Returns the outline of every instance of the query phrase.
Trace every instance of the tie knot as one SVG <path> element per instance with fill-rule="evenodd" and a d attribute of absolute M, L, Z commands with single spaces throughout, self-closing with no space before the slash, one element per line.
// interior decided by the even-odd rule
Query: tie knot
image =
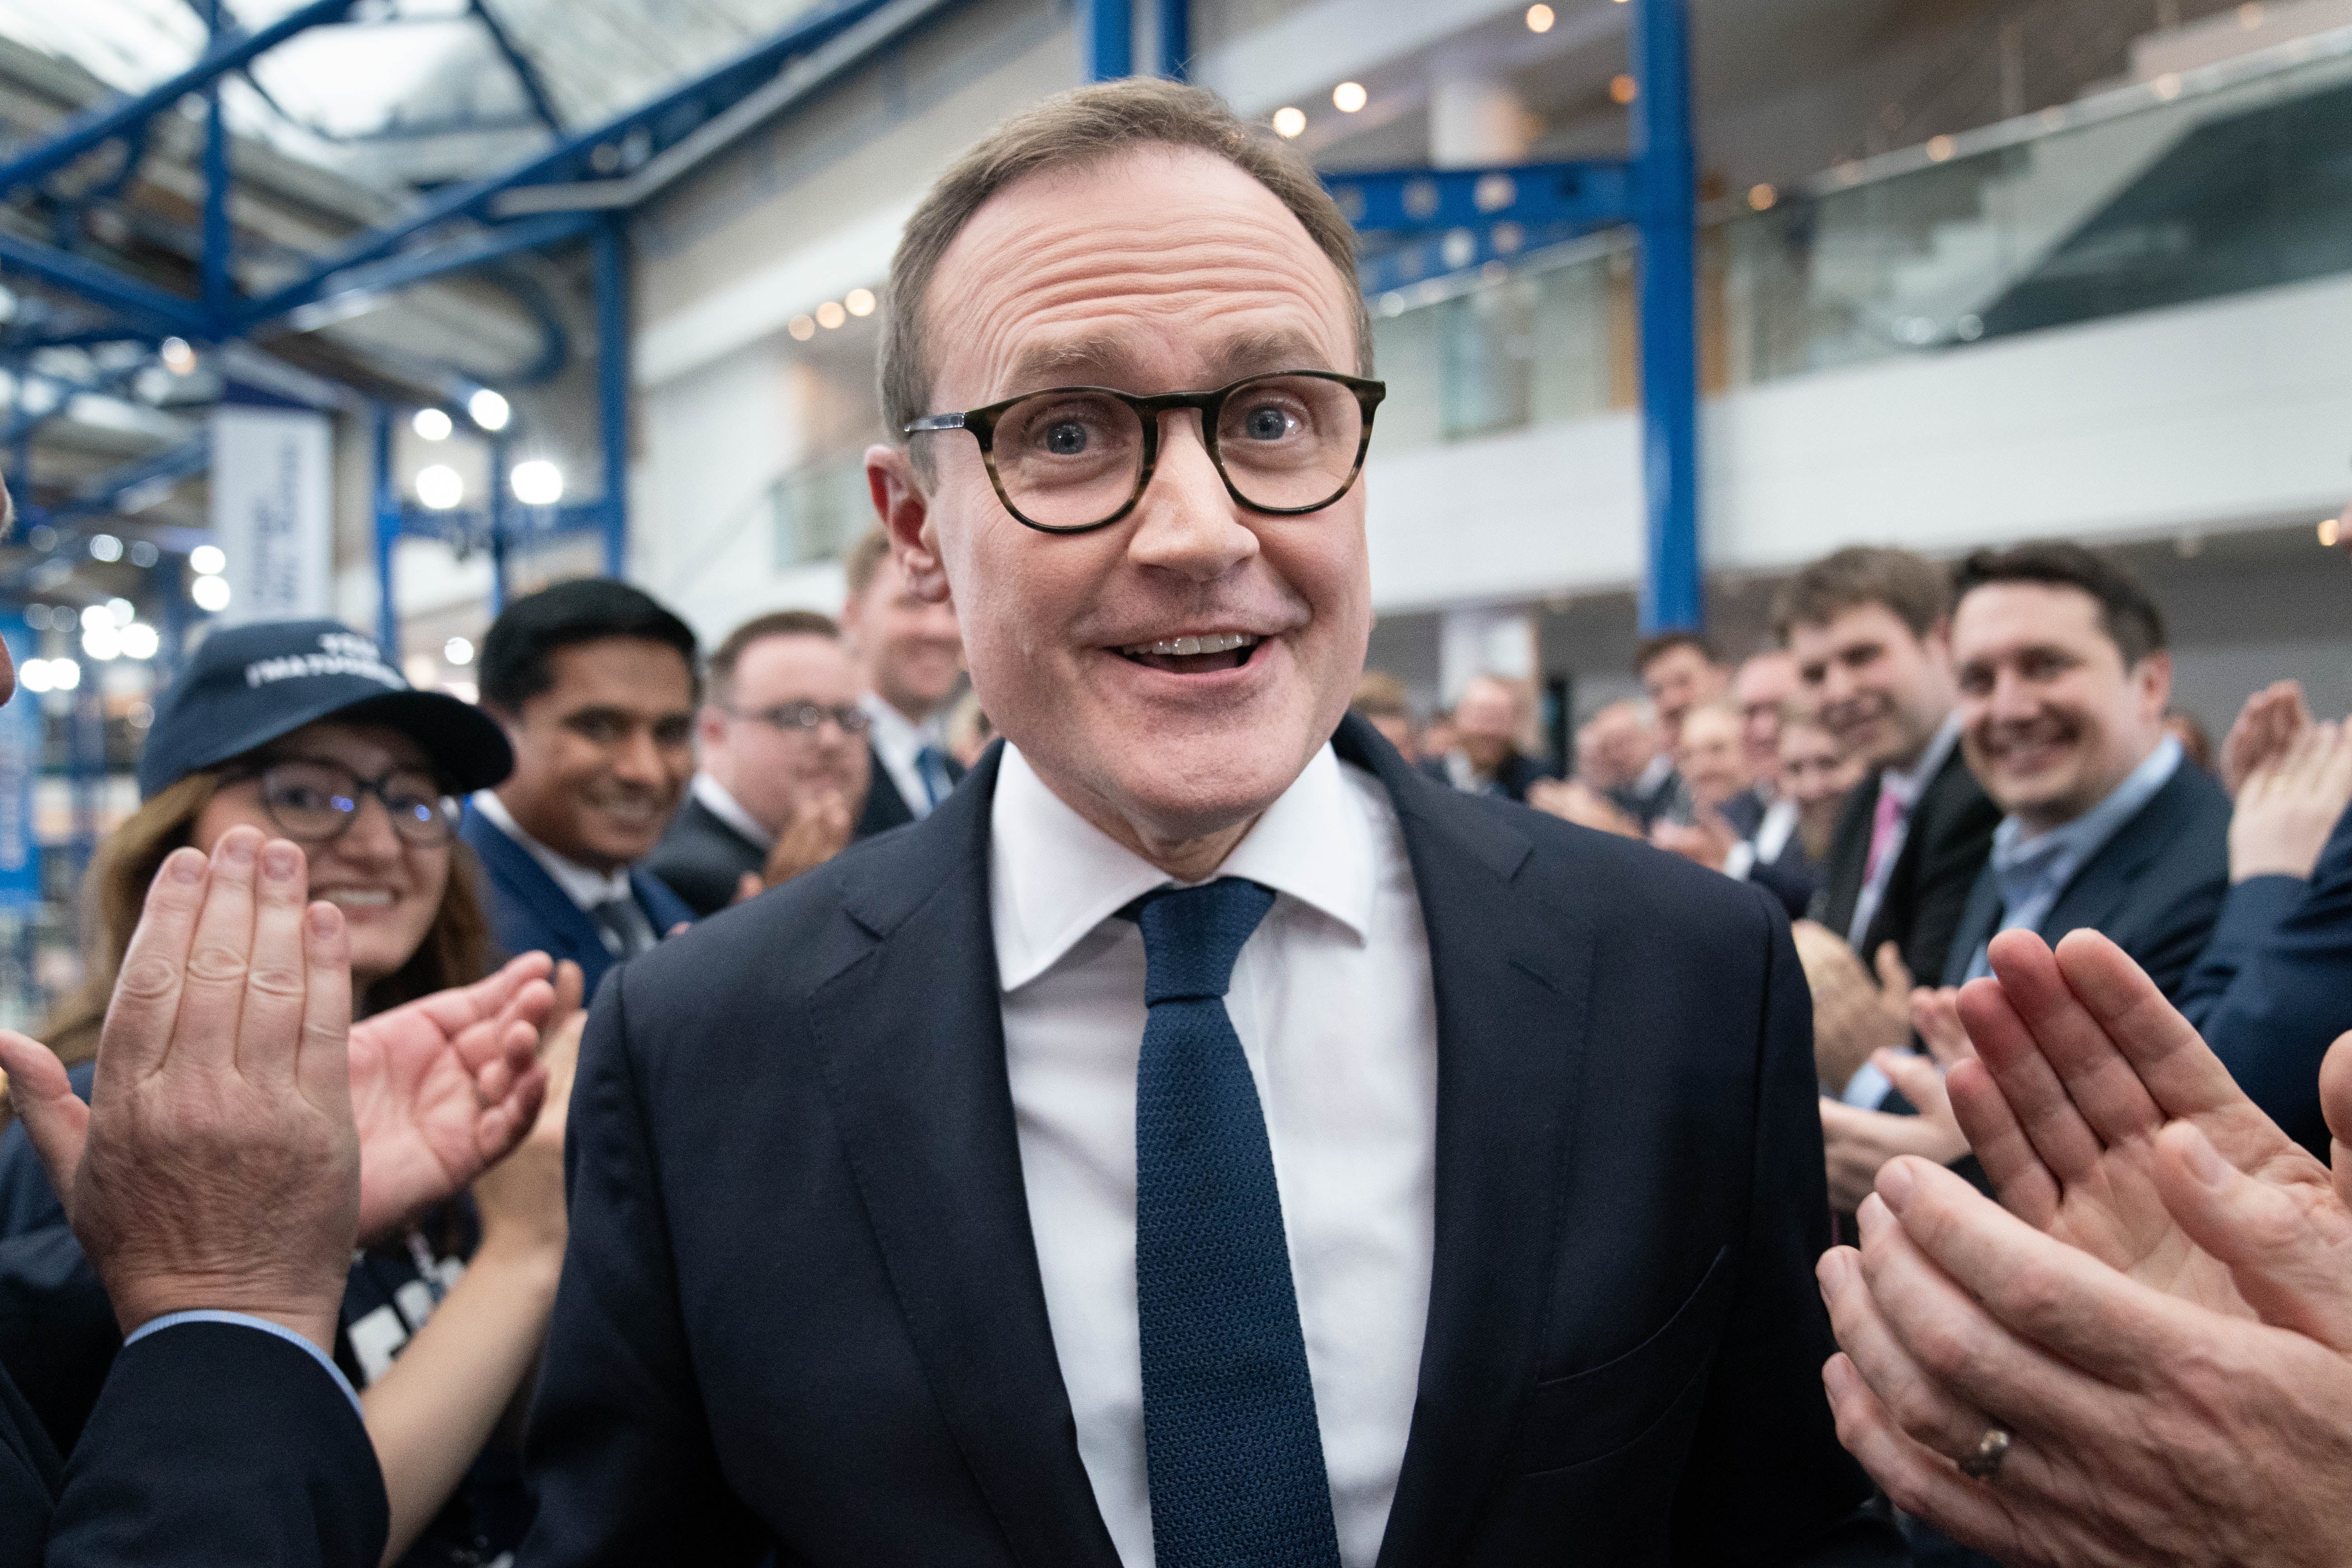
<path fill-rule="evenodd" d="M 1229 989 L 1233 968 L 1242 949 L 1274 902 L 1274 890 L 1243 879 L 1225 877 L 1194 888 L 1163 889 L 1140 900 L 1135 913 L 1143 936 L 1147 959 L 1146 1005 L 1192 998 L 1223 998 Z"/>

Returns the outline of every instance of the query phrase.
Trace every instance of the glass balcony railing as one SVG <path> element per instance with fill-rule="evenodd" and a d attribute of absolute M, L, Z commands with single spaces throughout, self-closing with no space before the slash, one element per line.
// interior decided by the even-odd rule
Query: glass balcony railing
<path fill-rule="evenodd" d="M 873 524 L 874 517 L 861 449 L 810 462 L 774 481 L 767 492 L 774 569 L 781 572 L 839 558 Z"/>
<path fill-rule="evenodd" d="M 1699 313 L 1702 385 L 1710 392 L 2352 270 L 2352 29 L 2344 29 L 1835 171 L 1759 213 L 1742 211 L 1702 225 Z M 1374 300 L 1376 361 L 1392 391 L 1381 414 L 1376 456 L 1634 405 L 1638 389 L 1632 237 L 1613 232 L 1557 248 L 1511 268 L 1429 281 Z"/>

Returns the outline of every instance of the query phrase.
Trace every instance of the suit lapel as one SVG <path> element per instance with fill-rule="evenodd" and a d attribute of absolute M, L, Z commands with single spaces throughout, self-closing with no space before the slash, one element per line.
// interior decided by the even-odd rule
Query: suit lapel
<path fill-rule="evenodd" d="M 1493 812 L 1420 776 L 1362 721 L 1350 717 L 1334 738 L 1341 758 L 1379 774 L 1399 812 L 1427 931 L 1437 1011 L 1438 1082 L 1433 1271 L 1415 1409 L 1379 1565 L 1450 1561 L 1505 1461 L 1524 1396 L 1534 1382 L 1558 1237 L 1548 1195 L 1557 1192 L 1586 1043 L 1595 933 L 1585 913 L 1540 903 L 1514 882 L 1534 846 Z"/>
<path fill-rule="evenodd" d="M 2165 849 L 2177 832 L 2186 791 L 2182 770 L 2176 770 L 2173 777 L 2140 810 L 2125 821 L 2066 886 L 2041 924 L 2041 933 L 2050 942 L 2076 928 L 2109 929 L 2142 870 Z"/>
<path fill-rule="evenodd" d="M 571 950 L 552 956 L 583 962 L 590 951 L 610 962 L 601 935 L 592 918 L 580 909 L 530 853 L 480 813 L 468 810 L 466 820 L 467 836 L 488 874 L 499 881 L 550 934 Z"/>
<path fill-rule="evenodd" d="M 1963 984 L 1978 951 L 1995 934 L 2003 913 L 2002 896 L 1990 863 L 1979 872 L 1945 959 L 1945 968 L 1940 983 L 1948 986 Z"/>
<path fill-rule="evenodd" d="M 986 876 L 995 763 L 992 753 L 973 787 L 960 790 L 920 825 L 865 854 L 845 890 L 846 911 L 871 944 L 816 991 L 813 1019 L 842 1137 L 903 1316 L 941 1413 L 1017 1559 L 1045 1568 L 1118 1562 L 1076 1447 L 1075 1423 L 1059 1372 L 1029 1220 L 1003 1048 Z"/>
<path fill-rule="evenodd" d="M 868 837 L 915 820 L 911 810 L 902 797 L 878 752 L 869 741 L 869 784 L 867 796 L 856 833 L 859 838 Z"/>

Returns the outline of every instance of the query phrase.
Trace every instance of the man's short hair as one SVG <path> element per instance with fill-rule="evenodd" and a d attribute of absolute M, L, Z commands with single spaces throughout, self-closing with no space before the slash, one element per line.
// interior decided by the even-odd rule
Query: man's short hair
<path fill-rule="evenodd" d="M 1807 565 L 1783 584 L 1773 604 L 1772 623 L 1776 640 L 1785 648 L 1796 625 L 1824 626 L 1847 610 L 1873 604 L 1885 606 L 1917 637 L 1924 638 L 1948 614 L 1952 600 L 1948 572 L 1913 552 L 1886 547 L 1851 546 Z"/>
<path fill-rule="evenodd" d="M 1637 677 L 1644 673 L 1654 662 L 1678 648 L 1687 647 L 1696 650 L 1708 665 L 1720 668 L 1722 663 L 1711 641 L 1702 634 L 1688 630 L 1670 630 L 1646 638 L 1638 646 L 1633 667 Z"/>
<path fill-rule="evenodd" d="M 886 529 L 877 526 L 862 536 L 853 544 L 844 560 L 848 597 L 854 599 L 862 597 L 891 555 L 891 540 Z"/>
<path fill-rule="evenodd" d="M 1360 678 L 1350 706 L 1351 711 L 1366 717 L 1400 717 L 1411 721 L 1412 713 L 1406 689 L 1398 678 L 1382 670 L 1366 670 Z"/>
<path fill-rule="evenodd" d="M 1129 79 L 1065 91 L 1003 122 L 940 176 L 908 219 L 892 263 L 886 302 L 879 377 L 884 420 L 891 439 L 903 442 L 905 426 L 928 413 L 935 360 L 924 314 L 925 296 L 940 260 L 970 218 L 997 193 L 1033 174 L 1086 169 L 1136 149 L 1153 146 L 1205 151 L 1232 163 L 1261 184 L 1293 213 L 1338 271 L 1353 311 L 1359 374 L 1371 373 L 1372 337 L 1355 262 L 1355 232 L 1308 163 L 1288 144 L 1236 117 L 1215 95 L 1195 87 L 1156 79 Z M 928 478 L 924 449 L 918 445 L 914 460 Z"/>
<path fill-rule="evenodd" d="M 2073 588 L 2089 595 L 2099 606 L 2103 631 L 2118 648 L 2126 669 L 2134 668 L 2149 654 L 2167 647 L 2166 629 L 2161 613 L 2136 575 L 2121 565 L 2074 543 L 2042 541 L 2002 551 L 1978 551 L 1963 561 L 1955 576 L 1955 603 L 1978 587 L 2001 583 L 2025 583 Z"/>
<path fill-rule="evenodd" d="M 733 629 L 714 650 L 708 662 L 709 697 L 713 703 L 724 708 L 731 700 L 734 673 L 743 653 L 754 643 L 769 637 L 804 636 L 839 642 L 841 631 L 833 618 L 815 611 L 790 609 L 758 616 Z"/>
<path fill-rule="evenodd" d="M 685 661 L 698 699 L 700 688 L 697 639 L 686 623 L 646 593 L 608 577 L 564 581 L 511 602 L 497 618 L 483 641 L 479 693 L 485 707 L 511 715 L 519 714 L 524 703 L 553 687 L 552 655 L 562 647 L 611 638 L 638 638 L 676 648 Z"/>

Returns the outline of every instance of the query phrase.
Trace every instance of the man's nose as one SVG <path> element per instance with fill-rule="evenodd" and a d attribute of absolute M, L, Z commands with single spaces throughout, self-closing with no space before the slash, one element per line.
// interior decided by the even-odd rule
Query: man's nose
<path fill-rule="evenodd" d="M 1175 573 L 1201 584 L 1213 582 L 1258 552 L 1258 536 L 1240 521 L 1237 507 L 1202 442 L 1198 415 L 1184 411 L 1163 420 L 1156 468 L 1137 507 L 1138 524 L 1129 541 L 1129 554 L 1138 564 Z"/>
<path fill-rule="evenodd" d="M 649 729 L 636 729 L 622 740 L 611 754 L 614 774 L 626 782 L 657 787 L 664 782 L 665 772 L 662 750 Z"/>

